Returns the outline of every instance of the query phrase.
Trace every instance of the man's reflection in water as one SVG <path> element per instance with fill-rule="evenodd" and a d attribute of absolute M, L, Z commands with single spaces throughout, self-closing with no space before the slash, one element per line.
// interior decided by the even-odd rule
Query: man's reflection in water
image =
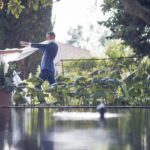
<path fill-rule="evenodd" d="M 24 132 L 24 134 L 22 134 L 22 141 L 21 139 L 19 143 L 19 147 L 23 150 L 53 150 L 53 133 L 54 127 L 51 121 L 51 114 L 49 114 L 49 111 L 43 111 L 45 110 L 41 108 L 40 110 L 39 108 L 37 112 L 31 110 L 30 116 L 28 122 L 29 124 L 31 120 L 31 131 L 30 135 Z M 50 120 L 51 124 L 49 124 L 48 120 Z M 28 126 L 27 122 L 26 125 Z M 45 114 L 48 113 L 47 115 Z M 36 125 L 35 123 L 36 121 Z M 20 150 L 19 148 L 18 150 Z"/>
<path fill-rule="evenodd" d="M 54 127 L 53 122 L 50 127 L 49 125 L 48 127 L 48 131 L 44 131 L 44 119 L 48 119 L 49 118 L 44 118 L 45 114 L 44 116 L 44 110 L 42 109 L 40 109 L 38 114 L 39 122 L 40 127 L 39 125 L 40 133 L 40 150 L 53 150 L 54 148 L 53 139 L 54 141 Z M 53 117 L 48 115 L 50 118 L 52 122 L 52 119 L 51 117 Z"/>
<path fill-rule="evenodd" d="M 106 126 L 106 120 L 104 119 L 100 119 L 98 122 L 99 127 L 101 128 L 105 128 Z"/>
<path fill-rule="evenodd" d="M 105 116 L 103 117 L 100 116 L 98 123 L 98 126 L 101 128 L 105 128 L 106 127 L 106 123 Z"/>

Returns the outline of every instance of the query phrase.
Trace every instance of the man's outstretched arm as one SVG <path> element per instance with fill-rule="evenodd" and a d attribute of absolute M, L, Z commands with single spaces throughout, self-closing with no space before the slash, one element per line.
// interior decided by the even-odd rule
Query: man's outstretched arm
<path fill-rule="evenodd" d="M 40 50 L 46 49 L 49 45 L 50 44 L 42 44 L 36 43 L 32 43 L 21 41 L 20 44 L 22 46 L 30 46 L 34 48 L 38 48 Z"/>
<path fill-rule="evenodd" d="M 43 44 L 35 43 L 31 43 L 31 47 L 40 49 L 41 50 L 45 49 L 50 45 L 48 44 Z"/>

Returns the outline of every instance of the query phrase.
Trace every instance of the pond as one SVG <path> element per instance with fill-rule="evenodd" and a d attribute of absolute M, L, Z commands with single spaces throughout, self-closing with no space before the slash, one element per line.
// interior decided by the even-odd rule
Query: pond
<path fill-rule="evenodd" d="M 12 109 L 0 108 L 0 150 L 150 150 L 150 109 L 108 109 L 105 115 L 105 119 L 100 119 L 99 114 L 92 109 L 74 109 L 66 110 L 42 108 L 26 109 L 18 108 L 20 109 Z"/>

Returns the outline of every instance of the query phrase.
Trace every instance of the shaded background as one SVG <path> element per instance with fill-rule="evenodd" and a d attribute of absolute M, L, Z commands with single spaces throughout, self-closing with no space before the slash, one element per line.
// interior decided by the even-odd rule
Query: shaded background
<path fill-rule="evenodd" d="M 4 0 L 4 8 L 0 13 L 0 48 L 3 49 L 7 48 L 20 47 L 19 42 L 20 40 L 29 41 L 39 42 L 40 41 L 44 41 L 46 32 L 52 30 L 51 15 L 52 17 L 52 7 L 48 7 L 40 5 L 39 4 L 39 9 L 36 11 L 33 10 L 33 8 L 29 8 L 26 1 L 25 1 L 21 4 L 25 5 L 26 9 L 24 9 L 22 14 L 20 15 L 19 19 L 16 19 L 13 15 L 9 14 L 8 16 L 7 11 L 7 6 L 8 0 Z M 18 62 L 17 63 L 17 68 L 20 72 L 21 70 L 21 75 L 20 75 L 22 79 L 27 78 L 30 72 L 35 74 L 37 66 L 40 64 L 41 58 L 41 52 L 38 52 L 25 59 Z"/>

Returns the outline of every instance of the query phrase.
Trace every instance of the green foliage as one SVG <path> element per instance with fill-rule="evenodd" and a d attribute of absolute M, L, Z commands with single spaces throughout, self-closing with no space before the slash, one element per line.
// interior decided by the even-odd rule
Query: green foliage
<path fill-rule="evenodd" d="M 26 80 L 26 81 L 33 84 L 35 86 L 39 85 L 39 84 L 43 83 L 43 79 L 42 81 L 41 79 L 36 77 L 33 77 Z"/>
<path fill-rule="evenodd" d="M 0 66 L 0 89 L 5 89 L 5 90 L 10 92 L 18 90 L 20 90 L 23 88 L 19 85 L 17 86 L 14 82 L 13 80 L 14 76 L 18 75 L 19 74 L 15 72 L 15 67 L 16 69 L 15 65 L 14 65 L 10 63 L 8 69 L 7 73 L 5 73 L 5 67 L 3 63 L 1 63 Z"/>
<path fill-rule="evenodd" d="M 38 10 L 39 6 L 39 5 L 48 6 L 52 6 L 52 1 L 46 0 L 30 0 L 26 1 L 27 5 L 25 5 L 23 0 L 7 0 L 4 5 L 8 6 L 7 7 L 7 14 L 11 14 L 10 13 L 16 17 L 16 18 L 20 18 L 19 17 L 23 10 L 24 9 L 28 7 L 34 9 L 36 11 Z M 3 10 L 3 7 L 2 8 Z"/>
<path fill-rule="evenodd" d="M 97 60 L 95 59 L 98 59 L 94 57 L 90 58 L 83 57 L 78 60 L 77 58 L 77 60 L 75 59 L 71 61 L 67 61 L 63 62 L 64 72 L 69 73 L 70 75 L 75 73 L 76 71 L 78 74 L 79 75 L 85 75 L 83 74 L 89 72 L 93 71 L 93 69 L 97 68 Z"/>
<path fill-rule="evenodd" d="M 123 41 L 117 40 L 110 40 L 105 43 L 105 47 L 106 55 L 111 58 L 114 57 L 112 58 L 121 57 L 127 57 L 132 56 L 134 55 L 133 50 L 129 47 L 123 44 Z"/>
<path fill-rule="evenodd" d="M 4 89 L 9 92 L 13 92 L 13 101 L 16 105 L 20 105 L 28 103 L 27 102 L 25 98 L 25 94 L 26 94 L 24 90 L 26 88 L 26 84 L 24 83 L 22 83 L 18 85 L 14 83 L 14 77 L 20 73 L 16 73 L 16 71 L 15 73 L 16 67 L 14 64 L 10 63 L 9 62 L 9 66 L 7 71 L 5 74 L 5 68 L 3 63 L 1 63 L 0 66 L 0 89 Z"/>
<path fill-rule="evenodd" d="M 41 99 L 46 99 L 47 104 L 61 106 L 65 105 L 66 106 L 82 106 L 80 105 L 94 106 L 98 105 L 99 101 L 103 101 L 106 105 L 135 105 L 150 104 L 150 98 L 149 100 L 150 92 L 150 76 L 149 71 L 150 65 L 150 61 L 148 58 L 140 59 L 140 63 L 136 63 L 133 68 L 128 67 L 124 69 L 124 68 L 112 70 L 107 70 L 106 65 L 104 70 L 96 70 L 90 73 L 86 74 L 86 76 L 70 76 L 72 77 L 59 75 L 56 78 L 56 83 L 49 85 L 47 82 L 43 84 L 42 90 L 36 89 L 34 86 L 44 82 L 38 78 L 34 76 L 30 76 L 30 78 L 26 81 L 27 85 L 23 86 L 27 89 L 28 96 L 30 96 L 32 100 L 32 104 L 38 103 L 37 95 Z M 14 100 L 18 105 L 24 101 L 23 96 L 19 93 L 14 96 Z M 115 68 L 116 64 L 113 64 L 112 68 Z M 15 100 L 19 97 L 19 101 Z M 38 71 L 39 73 L 39 68 Z"/>
<path fill-rule="evenodd" d="M 52 85 L 47 92 L 53 93 L 52 96 L 57 100 L 59 96 L 59 100 L 58 102 L 61 106 L 62 104 L 69 105 L 97 105 L 99 101 L 103 101 L 107 104 L 112 105 L 133 105 L 146 104 L 150 104 L 148 97 L 150 94 L 150 76 L 148 72 L 149 64 L 150 60 L 144 58 L 139 65 L 135 65 L 137 66 L 131 70 L 130 71 L 128 67 L 128 73 L 127 71 L 125 76 L 124 74 L 126 73 L 121 70 L 115 70 L 111 72 L 107 72 L 107 76 L 104 70 L 97 70 L 93 72 L 88 76 L 75 78 L 74 80 L 70 79 L 70 82 L 63 82 L 63 84 L 65 88 L 65 92 L 60 88 Z M 57 94 L 61 92 L 61 95 Z M 61 102 L 60 104 L 60 100 L 61 98 Z M 62 78 L 64 78 L 63 75 Z"/>
<path fill-rule="evenodd" d="M 116 70 L 120 70 L 123 72 L 127 72 L 128 68 L 132 69 L 137 66 L 140 62 L 140 59 L 132 58 L 133 55 L 134 57 L 134 53 L 132 49 L 128 46 L 124 45 L 122 41 L 120 40 L 110 40 L 105 43 L 105 47 L 106 59 L 100 59 L 97 57 L 85 58 L 87 57 L 81 57 L 80 59 L 76 59 L 65 61 L 63 63 L 63 69 L 66 75 L 68 74 L 71 75 L 77 74 L 78 75 L 85 76 L 89 74 L 89 72 L 93 72 L 94 71 L 96 73 L 105 74 L 106 76 L 107 72 L 110 72 Z M 127 59 L 125 58 L 120 59 L 120 57 L 132 57 Z M 95 71 L 96 69 L 97 71 L 97 72 Z M 101 72 L 98 72 L 99 71 Z"/>
<path fill-rule="evenodd" d="M 22 12 L 22 10 L 26 7 L 22 5 L 21 6 L 21 1 L 15 0 L 9 0 L 8 5 L 7 13 L 9 14 L 11 11 L 12 15 L 13 15 L 17 18 L 19 18 L 19 16 Z"/>
<path fill-rule="evenodd" d="M 131 57 L 127 58 L 105 58 L 107 59 L 91 58 L 92 59 L 88 58 L 89 59 L 83 58 L 82 60 L 82 58 L 78 60 L 79 59 L 75 59 L 71 61 L 64 61 L 63 63 L 63 67 L 64 73 L 65 75 L 74 76 L 88 76 L 90 72 L 91 72 L 98 75 L 105 76 L 113 71 L 119 70 L 122 74 L 130 71 L 135 69 L 136 68 L 138 64 L 140 64 L 141 59 L 140 58 L 136 58 Z M 91 75 L 92 77 L 92 74 Z"/>
<path fill-rule="evenodd" d="M 45 92 L 45 91 L 48 87 L 49 84 L 46 82 L 45 81 L 42 87 L 43 89 L 44 90 L 40 90 L 34 87 L 36 86 L 42 83 L 43 83 L 43 80 L 42 80 L 37 77 L 39 73 L 40 69 L 40 66 L 39 68 L 38 66 L 36 75 L 32 75 L 32 74 L 31 72 L 28 78 L 29 79 L 24 80 L 22 84 L 24 88 L 24 89 L 26 92 L 26 96 L 30 97 L 31 99 L 31 105 L 39 104 L 39 98 L 40 100 L 44 100 L 44 99 L 48 102 L 49 102 L 48 100 L 50 96 L 50 95 Z M 20 93 L 16 93 L 16 97 L 19 98 L 21 96 L 22 98 L 21 99 L 25 96 L 24 95 L 24 93 L 23 91 L 20 95 Z M 19 105 L 21 100 L 18 100 L 20 99 L 14 100 L 15 104 L 16 102 L 17 101 L 17 105 L 18 103 Z"/>
<path fill-rule="evenodd" d="M 127 14 L 122 7 L 123 7 L 119 1 L 120 0 L 104 0 L 104 4 L 102 5 L 102 9 L 104 13 L 109 13 L 113 14 L 108 18 L 108 20 L 101 22 L 99 22 L 100 25 L 104 25 L 105 27 L 109 28 L 112 33 L 112 35 L 108 38 L 115 39 L 119 39 L 123 40 L 125 45 L 128 45 L 132 47 L 134 52 L 138 55 L 143 56 L 149 55 L 150 43 L 149 45 L 150 30 L 150 26 L 148 25 L 142 20 L 137 17 Z M 148 9 L 150 9 L 149 1 L 139 0 L 140 4 Z"/>
<path fill-rule="evenodd" d="M 5 73 L 5 67 L 3 63 L 1 63 L 0 66 L 0 88 L 3 89 L 4 89 L 11 92 L 12 91 L 16 88 L 15 84 L 13 82 L 14 73 L 14 69 L 15 69 L 13 65 L 12 67 L 11 63 L 8 69 L 8 71 L 9 72 Z"/>
<path fill-rule="evenodd" d="M 20 105 L 28 103 L 27 102 L 25 98 L 25 94 L 27 94 L 23 91 L 24 92 L 15 92 L 15 94 L 13 96 L 13 101 L 15 104 L 15 106 L 19 106 Z"/>
<path fill-rule="evenodd" d="M 150 65 L 150 61 L 146 56 L 145 58 L 141 58 L 111 59 L 104 59 L 100 60 L 100 64 L 98 64 L 99 68 L 97 69 L 92 69 L 95 70 L 90 72 L 87 70 L 83 70 L 83 68 L 74 71 L 72 70 L 64 76 L 59 74 L 56 78 L 56 83 L 51 85 L 47 82 L 43 83 L 42 90 L 35 89 L 35 85 L 42 83 L 43 81 L 36 77 L 39 73 L 40 69 L 39 67 L 36 76 L 30 75 L 29 79 L 26 80 L 27 86 L 26 84 L 26 89 L 28 94 L 32 100 L 32 104 L 37 104 L 38 102 L 37 95 L 41 99 L 46 99 L 47 104 L 61 106 L 65 105 L 66 106 L 73 106 L 71 105 L 77 106 L 83 105 L 96 106 L 101 100 L 108 105 L 140 105 L 145 104 L 150 105 L 150 98 L 149 100 L 150 93 L 150 76 L 149 71 Z M 80 76 L 80 72 L 84 72 L 84 75 Z M 70 62 L 72 68 L 76 69 Z"/>

